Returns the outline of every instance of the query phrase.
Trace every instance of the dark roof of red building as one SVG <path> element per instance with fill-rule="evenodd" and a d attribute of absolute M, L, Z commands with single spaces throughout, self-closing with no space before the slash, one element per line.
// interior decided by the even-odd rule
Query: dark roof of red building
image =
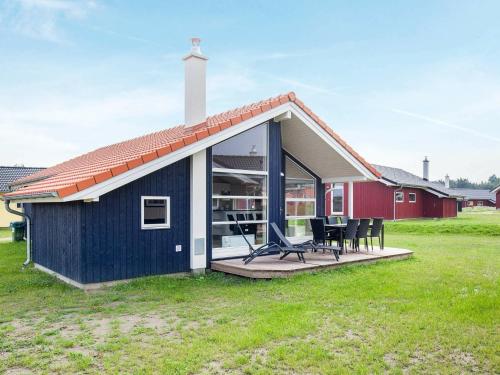
<path fill-rule="evenodd" d="M 21 179 L 15 182 L 19 189 L 6 195 L 11 197 L 42 196 L 52 194 L 62 198 L 71 195 L 116 176 L 217 133 L 225 129 L 286 103 L 291 102 L 298 106 L 368 170 L 375 176 L 379 177 L 378 171 L 355 151 L 336 133 L 323 121 L 298 99 L 294 93 L 292 92 L 264 100 L 208 117 L 205 122 L 192 126 L 181 125 L 101 148 L 80 156 L 34 174 L 28 178 Z"/>
<path fill-rule="evenodd" d="M 470 200 L 488 200 L 494 202 L 496 201 L 496 195 L 492 192 L 486 189 L 467 189 L 457 188 L 453 188 L 449 190 L 451 190 L 460 195 L 464 196 L 465 199 Z"/>
<path fill-rule="evenodd" d="M 447 196 L 462 196 L 462 194 L 455 192 L 451 189 L 447 189 L 442 183 L 432 181 L 428 181 L 418 176 L 399 168 L 378 165 L 372 164 L 380 173 L 383 179 L 395 184 L 400 185 L 416 187 L 426 189 L 430 189 Z"/>
<path fill-rule="evenodd" d="M 40 171 L 45 168 L 32 167 L 16 166 L 0 166 L 0 191 L 1 193 L 10 191 L 10 184 L 15 181 L 22 178 L 26 177 Z"/>

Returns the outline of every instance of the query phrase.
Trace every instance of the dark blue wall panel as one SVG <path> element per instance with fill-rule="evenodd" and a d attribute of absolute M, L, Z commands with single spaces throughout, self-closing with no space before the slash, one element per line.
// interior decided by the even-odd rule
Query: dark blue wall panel
<path fill-rule="evenodd" d="M 124 279 L 150 275 L 164 274 L 189 271 L 190 233 L 190 159 L 186 158 L 102 196 L 98 202 L 88 203 L 78 202 L 35 204 L 31 205 L 34 261 L 39 264 L 81 283 L 90 283 Z M 166 229 L 141 230 L 141 196 L 170 196 L 170 215 L 171 227 Z M 182 252 L 174 251 L 177 244 L 182 246 Z"/>
<path fill-rule="evenodd" d="M 268 200 L 269 220 L 269 240 L 275 242 L 279 242 L 278 238 L 270 226 L 270 224 L 274 222 L 284 231 L 284 217 L 282 189 L 282 179 L 281 175 L 282 171 L 282 150 L 281 125 L 282 124 L 270 121 L 268 130 L 269 134 L 268 150 L 269 156 L 268 179 L 269 189 Z"/>
<path fill-rule="evenodd" d="M 82 282 L 81 265 L 81 215 L 82 203 L 78 202 L 70 202 L 66 203 L 50 203 L 32 204 L 28 210 L 32 218 L 32 227 L 33 261 L 36 263 L 78 282 Z"/>
<path fill-rule="evenodd" d="M 82 204 L 82 240 L 83 282 L 88 283 L 133 278 L 148 275 L 164 274 L 189 271 L 190 233 L 190 159 L 186 158 L 180 161 L 115 190 L 100 197 L 99 202 Z M 141 196 L 170 196 L 170 218 L 171 228 L 141 230 Z M 177 244 L 182 246 L 182 252 L 174 251 Z"/>

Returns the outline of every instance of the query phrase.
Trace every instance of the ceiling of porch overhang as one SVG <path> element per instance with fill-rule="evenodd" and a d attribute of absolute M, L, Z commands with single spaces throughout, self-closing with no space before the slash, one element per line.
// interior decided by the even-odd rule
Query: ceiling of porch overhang
<path fill-rule="evenodd" d="M 282 136 L 283 148 L 301 162 L 323 179 L 346 178 L 344 177 L 354 178 L 365 179 L 365 175 L 359 170 L 348 160 L 344 156 L 340 154 L 324 139 L 317 134 L 292 113 L 292 118 L 282 122 Z"/>

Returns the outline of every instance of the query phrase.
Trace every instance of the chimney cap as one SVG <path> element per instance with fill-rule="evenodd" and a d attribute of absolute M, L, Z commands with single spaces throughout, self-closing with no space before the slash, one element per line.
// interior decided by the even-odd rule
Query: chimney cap
<path fill-rule="evenodd" d="M 182 59 L 185 60 L 191 57 L 196 57 L 204 60 L 208 60 L 208 58 L 202 54 L 200 46 L 201 42 L 201 38 L 197 37 L 193 37 L 190 39 L 191 43 L 191 52 Z"/>

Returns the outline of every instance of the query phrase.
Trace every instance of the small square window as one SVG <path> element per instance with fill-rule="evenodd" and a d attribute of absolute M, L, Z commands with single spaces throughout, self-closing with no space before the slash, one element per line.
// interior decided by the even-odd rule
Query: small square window
<path fill-rule="evenodd" d="M 141 199 L 141 229 L 155 229 L 170 228 L 170 197 L 144 196 Z"/>
<path fill-rule="evenodd" d="M 409 193 L 409 202 L 412 203 L 416 203 L 416 193 Z"/>
<path fill-rule="evenodd" d="M 402 192 L 396 192 L 395 195 L 395 201 L 399 203 L 404 202 L 404 193 Z"/>

